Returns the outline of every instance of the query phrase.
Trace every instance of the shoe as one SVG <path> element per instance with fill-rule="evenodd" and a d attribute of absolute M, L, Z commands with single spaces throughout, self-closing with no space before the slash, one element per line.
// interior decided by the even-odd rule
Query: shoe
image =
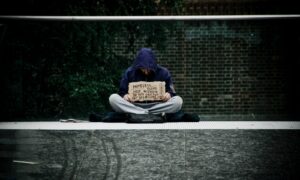
<path fill-rule="evenodd" d="M 184 121 L 183 118 L 185 113 L 182 112 L 184 111 L 179 111 L 175 113 L 167 113 L 165 116 L 167 122 L 180 122 Z"/>
<path fill-rule="evenodd" d="M 102 117 L 102 122 L 106 122 L 110 123 L 117 122 L 126 122 L 128 119 L 128 114 L 124 113 L 112 112 L 108 112 L 108 114 L 107 112 L 103 118 Z"/>

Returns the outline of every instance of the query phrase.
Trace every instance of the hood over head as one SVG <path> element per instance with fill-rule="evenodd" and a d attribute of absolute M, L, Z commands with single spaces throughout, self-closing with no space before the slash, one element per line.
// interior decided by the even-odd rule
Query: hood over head
<path fill-rule="evenodd" d="M 156 57 L 152 50 L 153 49 L 147 48 L 141 48 L 137 55 L 133 64 L 133 68 L 137 70 L 138 69 L 143 68 L 148 69 L 154 72 L 157 68 Z"/>

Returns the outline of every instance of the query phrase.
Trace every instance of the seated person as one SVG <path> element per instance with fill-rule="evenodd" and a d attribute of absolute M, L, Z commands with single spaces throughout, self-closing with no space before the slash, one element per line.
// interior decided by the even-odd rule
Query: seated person
<path fill-rule="evenodd" d="M 136 123 L 145 122 L 178 122 L 182 121 L 189 122 L 197 122 L 200 120 L 197 114 L 193 114 L 183 113 L 181 110 L 183 102 L 182 98 L 176 94 L 172 81 L 170 72 L 165 68 L 157 64 L 155 55 L 151 49 L 147 48 L 142 48 L 138 53 L 136 58 L 132 65 L 125 72 L 121 80 L 118 94 L 112 94 L 109 98 L 109 102 L 112 108 L 116 112 L 111 112 L 104 114 L 98 114 L 94 113 L 90 114 L 89 120 L 93 122 L 138 122 Z M 153 82 L 155 81 L 164 82 L 165 86 L 165 93 L 159 101 L 146 101 L 136 102 L 133 97 L 129 94 L 129 84 L 133 82 L 141 82 L 139 81 Z"/>
<path fill-rule="evenodd" d="M 139 114 L 152 114 L 175 113 L 181 110 L 182 105 L 183 101 L 181 97 L 176 95 L 173 85 L 170 72 L 165 68 L 157 64 L 155 55 L 151 49 L 147 48 L 142 48 L 138 53 L 133 65 L 126 70 L 122 78 L 120 85 L 119 94 L 112 94 L 109 98 L 109 102 L 113 110 L 120 113 Z M 147 102 L 133 102 L 132 98 L 129 94 L 128 89 L 129 83 L 134 82 L 138 82 L 143 81 L 149 82 L 158 81 L 165 82 L 165 89 L 166 91 L 162 98 L 162 101 Z"/>

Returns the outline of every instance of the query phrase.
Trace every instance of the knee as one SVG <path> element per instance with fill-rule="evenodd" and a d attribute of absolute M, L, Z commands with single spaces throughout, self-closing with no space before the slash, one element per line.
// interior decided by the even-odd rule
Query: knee
<path fill-rule="evenodd" d="M 183 103 L 183 99 L 179 96 L 176 96 L 172 97 L 174 103 L 174 107 L 175 106 L 179 109 L 181 109 Z"/>
<path fill-rule="evenodd" d="M 117 94 L 112 94 L 111 96 L 110 94 L 109 101 L 109 102 L 111 105 L 116 103 L 118 100 L 119 98 L 120 100 L 121 96 Z"/>

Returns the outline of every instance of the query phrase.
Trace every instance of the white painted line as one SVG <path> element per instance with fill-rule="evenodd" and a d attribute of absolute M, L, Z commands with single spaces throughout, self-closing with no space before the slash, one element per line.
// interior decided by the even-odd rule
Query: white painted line
<path fill-rule="evenodd" d="M 40 164 L 37 162 L 26 161 L 18 160 L 13 160 L 14 163 L 26 164 L 33 165 Z"/>
<path fill-rule="evenodd" d="M 198 15 L 174 16 L 11 16 L 13 15 L 7 16 L 0 16 L 0 19 L 15 20 L 40 20 L 44 21 L 48 20 L 57 21 L 175 21 L 182 20 L 180 21 L 197 20 L 242 20 L 265 19 L 281 19 L 300 18 L 300 14 L 282 14 L 274 15 L 270 14 L 272 15 Z"/>
<path fill-rule="evenodd" d="M 155 129 L 186 129 L 190 130 L 205 129 L 250 129 L 257 130 L 255 129 L 278 130 L 300 130 L 300 122 L 296 121 L 202 121 L 197 123 L 191 122 L 170 123 L 154 124 L 138 124 L 116 123 L 104 123 L 100 122 L 98 123 L 87 122 L 81 123 L 82 122 L 73 123 L 51 122 L 0 122 L 0 130 L 122 130 Z"/>

